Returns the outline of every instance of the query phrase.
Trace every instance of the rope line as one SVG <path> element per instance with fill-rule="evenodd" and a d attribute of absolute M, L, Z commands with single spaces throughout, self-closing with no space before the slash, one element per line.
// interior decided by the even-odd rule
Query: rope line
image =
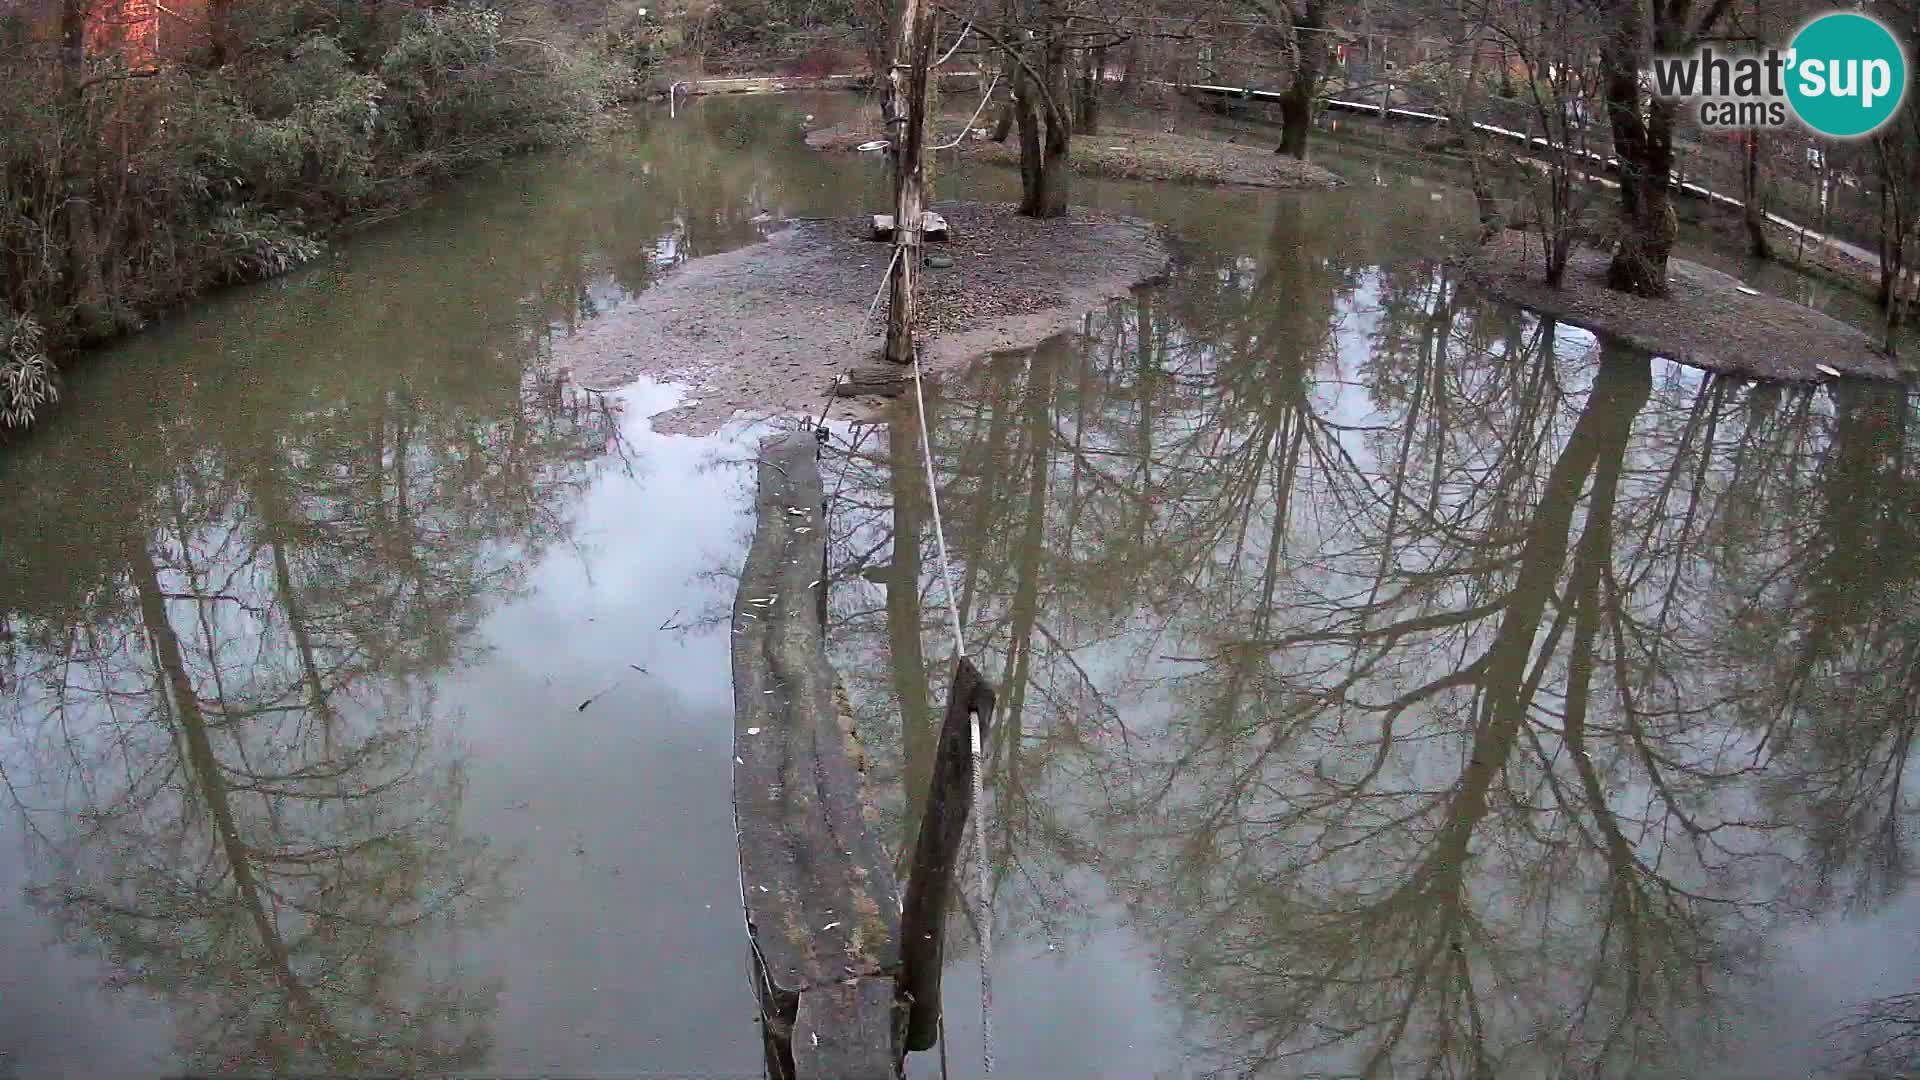
<path fill-rule="evenodd" d="M 932 463 L 926 411 L 922 389 L 922 374 L 917 347 L 913 359 L 913 380 L 919 423 L 919 431 L 942 578 L 947 606 L 951 620 L 956 658 L 964 658 L 964 633 L 952 584 L 942 517 L 937 490 L 937 482 Z M 978 756 L 979 748 L 976 742 L 974 753 Z"/>
<path fill-rule="evenodd" d="M 978 938 L 980 947 L 978 956 L 981 993 L 983 1075 L 991 1077 L 993 1069 L 992 1032 L 992 917 L 986 849 L 986 807 L 983 793 L 982 768 L 985 728 L 992 717 L 976 715 L 970 729 L 972 819 L 979 900 Z M 918 347 L 912 353 L 912 377 L 922 453 L 945 598 L 950 618 L 955 660 L 965 659 L 964 629 L 953 585 L 949 557 L 932 458 Z M 903 222 L 896 222 L 896 247 L 869 310 L 870 319 L 886 289 L 894 267 L 905 251 Z M 815 432 L 824 448 L 830 443 L 824 409 Z M 939 1037 L 944 1074 L 946 1050 L 944 1018 L 940 1021 Z M 974 118 L 983 110 L 999 77 L 996 73 Z M 965 888 L 960 888 L 961 902 L 966 906 Z M 851 468 L 851 450 L 846 468 Z"/>
<path fill-rule="evenodd" d="M 973 28 L 972 21 L 964 23 L 960 34 L 951 47 L 932 65 L 932 69 L 937 72 L 937 69 L 948 61 L 966 40 Z"/>
<path fill-rule="evenodd" d="M 991 99 L 1001 73 L 996 72 L 993 76 L 985 93 L 980 103 L 967 123 L 956 137 L 950 142 L 934 146 L 929 149 L 936 151 L 951 149 L 957 146 L 965 139 Z"/>
<path fill-rule="evenodd" d="M 972 819 L 980 915 L 978 960 L 981 1000 L 983 1075 L 991 1077 L 993 1069 L 992 1018 L 992 917 L 986 844 L 986 806 L 983 794 L 983 728 L 990 718 L 976 715 L 970 728 Z M 931 453 L 927 411 L 925 406 L 918 349 L 913 355 L 913 380 L 921 443 L 946 604 L 951 619 L 956 661 L 964 658 L 964 630 L 952 582 L 950 564 Z M 961 890 L 962 903 L 966 903 L 965 890 Z"/>

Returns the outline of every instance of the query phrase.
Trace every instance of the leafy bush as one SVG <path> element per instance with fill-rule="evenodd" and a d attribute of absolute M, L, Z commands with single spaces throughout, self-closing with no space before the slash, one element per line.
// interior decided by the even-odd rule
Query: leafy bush
<path fill-rule="evenodd" d="M 57 374 L 44 352 L 44 335 L 38 324 L 30 317 L 14 317 L 0 311 L 0 429 L 26 427 L 32 422 L 39 408 L 58 400 Z"/>
<path fill-rule="evenodd" d="M 439 9 L 264 4 L 248 8 L 233 61 L 216 69 L 177 64 L 155 72 L 131 72 L 109 57 L 63 75 L 53 49 L 0 49 L 0 74 L 10 88 L 0 99 L 0 423 L 18 428 L 57 393 L 49 357 L 85 341 L 137 328 L 145 317 L 214 285 L 281 274 L 320 253 L 323 232 L 346 217 L 411 196 L 427 182 L 512 152 L 573 139 L 618 89 L 619 72 L 603 54 L 568 37 L 535 4 L 506 0 L 494 5 L 458 2 Z"/>

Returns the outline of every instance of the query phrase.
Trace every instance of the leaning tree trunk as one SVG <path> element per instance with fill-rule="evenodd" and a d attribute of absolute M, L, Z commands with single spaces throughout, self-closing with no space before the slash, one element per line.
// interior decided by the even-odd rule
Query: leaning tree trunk
<path fill-rule="evenodd" d="M 1618 243 L 1607 273 L 1608 287 L 1638 296 L 1658 297 L 1667 295 L 1667 263 L 1677 236 L 1677 222 L 1671 200 L 1673 103 L 1656 98 L 1649 101 L 1643 115 L 1640 76 L 1644 17 L 1639 0 L 1623 0 L 1601 51 L 1610 124 L 1620 172 L 1620 226 Z"/>
<path fill-rule="evenodd" d="M 1325 23 L 1324 0 L 1304 0 L 1293 26 L 1293 74 L 1291 84 L 1281 101 L 1282 137 L 1276 152 L 1298 158 L 1305 158 L 1314 98 L 1317 93 L 1324 65 L 1324 36 Z"/>

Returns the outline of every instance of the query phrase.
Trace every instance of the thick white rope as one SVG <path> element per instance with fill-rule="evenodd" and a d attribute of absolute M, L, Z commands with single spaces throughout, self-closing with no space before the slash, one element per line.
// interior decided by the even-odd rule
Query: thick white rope
<path fill-rule="evenodd" d="M 959 134 L 950 142 L 934 146 L 929 149 L 936 151 L 951 149 L 959 145 L 967 136 L 990 100 L 997 83 L 1000 73 L 996 72 L 990 81 L 989 85 L 979 105 Z"/>
<path fill-rule="evenodd" d="M 890 277 L 894 264 L 898 262 L 902 251 L 902 247 L 896 246 L 888 267 L 881 277 L 881 282 L 869 310 L 869 320 L 874 315 L 881 299 L 886 293 L 890 281 Z M 896 230 L 900 226 L 896 222 Z"/>
<path fill-rule="evenodd" d="M 961 34 L 947 51 L 933 66 L 933 70 L 937 78 L 937 69 L 946 63 L 966 40 L 973 28 L 971 21 L 964 23 Z"/>
<path fill-rule="evenodd" d="M 983 1074 L 992 1075 L 992 993 L 991 989 L 992 917 L 986 849 L 986 805 L 982 792 L 984 728 L 990 717 L 978 716 L 970 726 L 972 818 L 979 902 L 979 974 L 981 993 Z M 951 619 L 956 659 L 964 658 L 964 632 L 953 586 L 930 446 L 927 412 L 925 408 L 918 349 L 914 350 L 913 379 L 922 450 L 946 602 Z M 962 889 L 962 903 L 967 902 Z"/>

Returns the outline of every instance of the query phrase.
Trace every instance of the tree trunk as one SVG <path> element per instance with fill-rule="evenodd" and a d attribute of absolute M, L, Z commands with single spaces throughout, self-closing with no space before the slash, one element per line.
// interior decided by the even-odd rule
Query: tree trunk
<path fill-rule="evenodd" d="M 1887 314 L 1888 328 L 1899 325 L 1898 300 L 1904 270 L 1909 215 L 1906 194 L 1901 188 L 1902 178 L 1896 174 L 1897 166 L 1884 141 L 1876 140 L 1880 170 L 1880 193 L 1881 199 L 1879 248 L 1881 273 L 1877 302 Z"/>
<path fill-rule="evenodd" d="M 86 111 L 85 88 L 87 0 L 62 0 L 59 10 L 59 65 L 62 142 L 60 167 L 63 202 L 56 212 L 61 224 L 55 235 L 64 235 L 66 243 L 66 299 L 77 307 L 83 336 L 96 332 L 94 318 L 99 312 L 99 272 L 94 256 L 95 221 L 90 179 L 93 171 L 90 159 L 95 151 L 95 134 Z"/>
<path fill-rule="evenodd" d="M 1019 65 L 1003 54 L 1001 58 L 1001 78 L 1011 90 L 995 110 L 995 120 L 990 137 L 993 142 L 1003 143 L 1011 136 L 1015 129 L 1017 98 L 1016 92 L 1021 74 Z"/>
<path fill-rule="evenodd" d="M 1070 120 L 1060 102 L 1065 86 L 1064 73 L 1065 47 L 1051 38 L 1042 45 L 1040 72 L 1047 82 L 1044 88 L 1034 80 L 1023 65 L 1016 66 L 1014 94 L 1014 110 L 1020 136 L 1022 189 L 1021 214 L 1037 218 L 1053 218 L 1066 213 L 1069 187 L 1066 165 L 1071 133 Z"/>
<path fill-rule="evenodd" d="M 1294 59 L 1291 85 L 1281 101 L 1283 127 L 1282 138 L 1275 152 L 1298 158 L 1305 158 L 1313 104 L 1324 68 L 1325 34 L 1324 0 L 1305 0 L 1298 12 L 1292 30 Z"/>
<path fill-rule="evenodd" d="M 1450 124 L 1461 134 L 1462 148 L 1469 166 L 1471 189 L 1474 195 L 1480 228 L 1479 242 L 1485 244 L 1501 232 L 1502 222 L 1494 189 L 1485 167 L 1482 139 L 1472 120 L 1480 99 L 1479 83 L 1482 65 L 1480 39 L 1470 32 L 1462 41 L 1461 48 L 1468 51 L 1467 76 L 1449 96 Z M 1456 71 L 1460 66 L 1456 55 L 1454 65 Z"/>
<path fill-rule="evenodd" d="M 1003 143 L 1014 133 L 1015 125 L 1016 105 L 1010 97 L 1001 103 L 996 110 L 995 123 L 990 135 L 991 140 L 997 143 Z"/>
<path fill-rule="evenodd" d="M 1640 74 L 1645 26 L 1640 0 L 1617 2 L 1617 11 L 1601 52 L 1610 124 L 1620 171 L 1620 236 L 1607 276 L 1608 287 L 1642 297 L 1659 297 L 1667 294 L 1667 262 L 1677 235 L 1677 222 L 1671 202 L 1673 104 L 1658 98 L 1649 101 L 1643 116 Z"/>
<path fill-rule="evenodd" d="M 1752 254 L 1756 257 L 1764 260 L 1772 258 L 1771 246 L 1766 233 L 1766 222 L 1760 165 L 1760 131 L 1747 132 L 1744 180 L 1744 223 L 1747 230 Z"/>
<path fill-rule="evenodd" d="M 930 2 L 903 0 L 896 33 L 893 62 L 888 72 L 888 90 L 883 109 L 893 155 L 894 231 L 895 254 L 889 273 L 889 314 L 885 358 L 904 365 L 914 359 L 913 331 L 917 316 L 917 282 L 921 253 L 928 70 L 936 13 Z"/>
<path fill-rule="evenodd" d="M 210 0 L 208 6 L 209 54 L 211 66 L 215 68 L 224 67 L 232 57 L 232 39 L 231 0 Z M 436 2 L 433 7 L 441 7 Z"/>
<path fill-rule="evenodd" d="M 1036 89 L 1023 64 L 1016 67 L 1011 108 L 1018 131 L 1022 193 L 1020 211 L 1023 215 L 1039 217 L 1043 183 L 1041 125 Z"/>
<path fill-rule="evenodd" d="M 1105 60 L 1105 46 L 1092 49 L 1083 50 L 1079 83 L 1076 101 L 1075 131 L 1092 135 L 1098 131 L 1100 98 L 1104 76 Z"/>
<path fill-rule="evenodd" d="M 1275 152 L 1297 158 L 1305 158 L 1307 141 L 1311 120 L 1311 100 L 1299 97 L 1297 91 L 1290 91 L 1280 102 L 1283 126 L 1282 138 Z"/>

